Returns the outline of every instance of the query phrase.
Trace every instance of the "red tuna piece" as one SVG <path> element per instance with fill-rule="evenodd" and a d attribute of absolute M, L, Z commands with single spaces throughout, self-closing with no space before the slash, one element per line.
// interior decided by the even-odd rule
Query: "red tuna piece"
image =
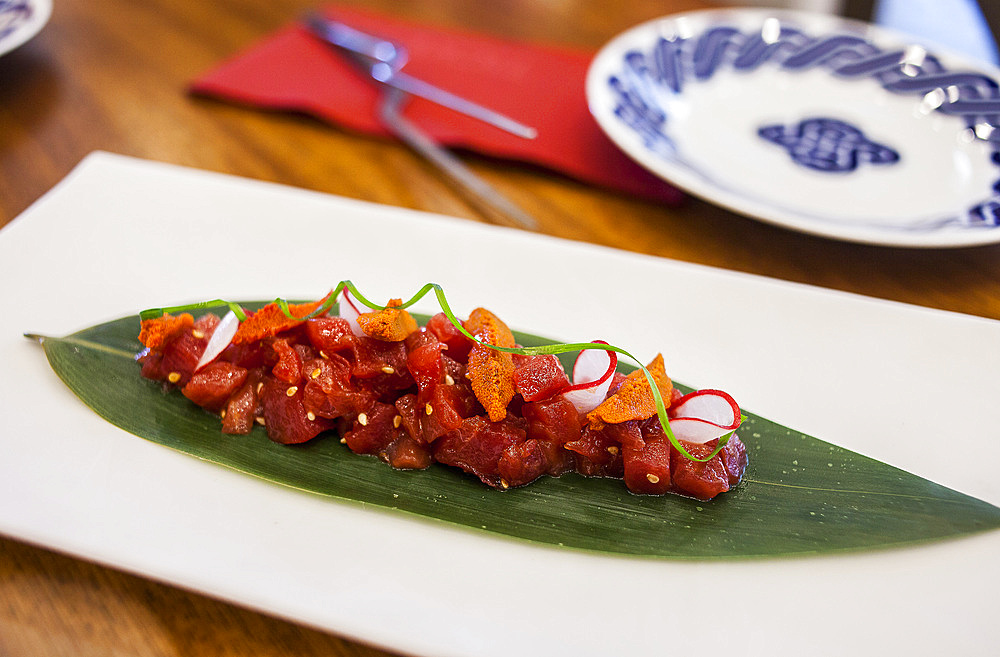
<path fill-rule="evenodd" d="M 581 427 L 580 416 L 573 404 L 568 400 L 560 396 L 536 402 L 526 403 L 522 406 L 522 414 L 528 423 L 527 433 L 529 438 L 551 441 L 560 445 L 579 439 Z"/>
<path fill-rule="evenodd" d="M 610 435 L 609 428 L 616 425 L 607 425 L 604 430 L 595 430 L 587 426 L 578 439 L 565 444 L 565 449 L 576 453 L 577 471 L 586 476 L 621 477 L 623 472 L 621 449 L 621 444 Z"/>
<path fill-rule="evenodd" d="M 192 326 L 174 335 L 161 349 L 162 358 L 150 358 L 148 362 L 144 362 L 143 375 L 159 380 L 164 380 L 183 387 L 191 377 L 206 346 L 213 328 L 218 324 L 219 318 L 213 314 L 207 314 L 194 321 Z"/>
<path fill-rule="evenodd" d="M 331 420 L 317 416 L 309 417 L 303 403 L 303 389 L 299 386 L 291 386 L 272 377 L 266 377 L 259 396 L 263 407 L 263 415 L 269 436 L 273 441 L 284 444 L 296 444 L 306 442 L 326 430 L 331 429 L 334 425 Z"/>
<path fill-rule="evenodd" d="M 448 347 L 447 352 L 449 357 L 457 361 L 466 363 L 474 342 L 467 337 L 448 319 L 446 315 L 442 312 L 431 317 L 426 325 L 426 329 L 435 335 L 439 341 L 445 343 Z"/>
<path fill-rule="evenodd" d="M 388 371 L 390 368 L 393 372 L 405 370 L 407 356 L 404 342 L 386 342 L 363 336 L 355 339 L 353 375 L 359 378 L 372 378 L 382 374 L 393 373 Z"/>
<path fill-rule="evenodd" d="M 555 355 L 514 356 L 515 369 L 514 374 L 514 383 L 515 389 L 525 401 L 530 402 L 546 399 L 557 394 L 569 386 L 569 380 L 559 359 Z"/>
<path fill-rule="evenodd" d="M 385 449 L 385 459 L 392 467 L 400 469 L 423 469 L 429 466 L 433 460 L 430 452 L 426 445 L 419 443 L 406 433 L 402 433 Z"/>
<path fill-rule="evenodd" d="M 281 381 L 290 384 L 296 384 L 300 381 L 303 364 L 302 357 L 299 351 L 290 344 L 286 338 L 275 338 L 271 340 L 271 345 L 278 359 L 276 364 L 272 367 L 272 374 Z"/>
<path fill-rule="evenodd" d="M 383 402 L 391 403 L 398 396 L 399 392 L 413 385 L 414 381 L 407 368 L 406 361 L 406 350 L 404 342 L 389 342 L 363 336 L 355 338 L 352 375 L 358 379 L 358 385 L 370 391 Z"/>
<path fill-rule="evenodd" d="M 313 359 L 305 363 L 303 369 L 304 383 L 304 405 L 307 412 L 311 412 L 318 416 L 332 419 L 342 417 L 353 422 L 360 413 L 371 412 L 377 400 L 372 392 L 357 388 L 350 379 L 351 363 L 335 353 L 326 358 Z"/>
<path fill-rule="evenodd" d="M 353 345 L 355 337 L 351 330 L 350 323 L 345 319 L 337 317 L 323 317 L 310 319 L 305 322 L 305 330 L 308 341 L 314 348 L 328 355 L 351 349 Z"/>
<path fill-rule="evenodd" d="M 387 446 L 395 440 L 398 433 L 394 425 L 394 419 L 397 414 L 394 406 L 388 404 L 376 403 L 371 412 L 360 414 L 355 421 L 351 430 L 344 435 L 346 443 L 350 449 L 356 453 L 367 454 L 379 454 L 385 450 Z"/>
<path fill-rule="evenodd" d="M 730 489 L 730 476 L 720 453 L 706 462 L 692 460 L 679 453 L 676 449 L 671 448 L 671 471 L 674 488 L 681 493 L 698 499 L 707 500 Z M 680 441 L 682 445 L 691 455 L 701 458 L 706 456 L 714 450 L 718 441 L 701 444 Z"/>
<path fill-rule="evenodd" d="M 243 385 L 247 378 L 248 370 L 239 366 L 227 362 L 217 361 L 206 366 L 192 376 L 182 389 L 182 394 L 196 404 L 211 411 L 217 411 L 222 409 L 236 389 Z"/>
<path fill-rule="evenodd" d="M 256 390 L 263 380 L 263 374 L 261 370 L 253 370 L 248 373 L 247 378 L 243 385 L 232 394 L 226 404 L 225 413 L 223 417 L 222 428 L 223 433 L 230 434 L 244 435 L 249 433 L 253 427 L 257 417 L 262 417 L 262 411 Z"/>
<path fill-rule="evenodd" d="M 545 450 L 537 440 L 528 439 L 522 442 L 510 445 L 504 450 L 497 464 L 497 470 L 500 477 L 500 487 L 504 488 L 524 485 L 533 481 L 548 471 L 549 465 Z"/>
<path fill-rule="evenodd" d="M 416 402 L 418 416 L 420 420 L 424 442 L 431 443 L 448 432 L 459 428 L 465 419 L 472 416 L 481 409 L 470 391 L 463 395 L 464 389 L 456 385 L 438 385 L 433 390 L 430 401 L 421 406 L 418 398 Z"/>
<path fill-rule="evenodd" d="M 276 362 L 276 355 L 273 349 L 266 343 L 260 341 L 258 342 L 235 345 L 231 343 L 221 354 L 220 359 L 237 364 L 248 369 L 253 369 L 261 367 L 273 367 Z"/>
<path fill-rule="evenodd" d="M 444 381 L 445 370 L 440 351 L 445 348 L 444 344 L 435 340 L 417 347 L 409 352 L 406 358 L 407 368 L 417 385 L 418 389 L 418 403 L 427 403 L 430 399 L 436 386 Z"/>
<path fill-rule="evenodd" d="M 402 396 L 395 401 L 394 405 L 400 418 L 400 428 L 408 435 L 416 441 L 422 443 L 426 443 L 421 425 L 420 417 L 424 412 L 422 407 L 418 410 L 417 396 L 411 393 Z"/>
<path fill-rule="evenodd" d="M 463 421 L 459 428 L 446 434 L 437 440 L 433 446 L 433 454 L 439 462 L 458 467 L 477 476 L 485 483 L 494 487 L 503 487 L 498 468 L 500 459 L 506 449 L 525 440 L 525 430 L 509 417 L 497 422 L 492 422 L 481 416 L 474 416 Z"/>
<path fill-rule="evenodd" d="M 624 481 L 628 489 L 633 493 L 659 495 L 666 493 L 671 487 L 671 446 L 656 416 L 640 424 L 641 440 L 623 441 L 622 446 Z"/>
<path fill-rule="evenodd" d="M 738 436 L 733 435 L 721 451 L 720 455 L 728 473 L 730 488 L 734 487 L 740 482 L 748 464 L 748 457 L 746 448 Z"/>

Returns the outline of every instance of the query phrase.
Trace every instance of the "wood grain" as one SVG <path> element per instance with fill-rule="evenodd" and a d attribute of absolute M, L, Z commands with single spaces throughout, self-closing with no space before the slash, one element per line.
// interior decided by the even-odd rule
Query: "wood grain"
<path fill-rule="evenodd" d="M 375 202 L 439 212 L 481 222 L 483 218 L 410 151 L 394 142 L 351 134 L 303 116 L 255 111 L 186 94 L 186 84 L 195 76 L 315 7 L 304 0 L 100 0 L 57 0 L 51 21 L 37 38 L 0 59 L 0 226 L 8 223 L 67 174 L 89 151 L 103 150 L 275 182 Z M 893 249 L 842 243 L 795 233 L 749 220 L 695 199 L 675 209 L 595 190 L 551 173 L 471 156 L 465 158 L 473 169 L 539 219 L 541 233 L 1000 320 L 1000 246 L 947 250 Z M 140 655 L 193 657 L 305 655 L 372 656 L 388 653 L 191 593 L 7 539 L 0 539 L 0 657 Z M 341 3 L 378 9 L 397 16 L 509 38 L 596 50 L 615 34 L 639 22 L 668 13 L 708 6 L 709 2 L 688 0 L 561 0 L 555 3 L 532 0 L 372 0 Z"/>

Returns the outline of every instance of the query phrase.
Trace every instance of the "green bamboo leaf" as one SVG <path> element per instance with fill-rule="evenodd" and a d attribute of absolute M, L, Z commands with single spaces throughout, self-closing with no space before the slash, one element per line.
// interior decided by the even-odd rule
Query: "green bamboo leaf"
<path fill-rule="evenodd" d="M 487 532 L 540 543 L 607 553 L 681 559 L 722 559 L 817 554 L 905 545 L 960 536 L 1000 528 L 1000 508 L 911 474 L 750 414 L 738 432 L 748 449 L 751 460 L 742 485 L 708 503 L 672 495 L 657 497 L 631 495 L 620 481 L 584 478 L 574 474 L 543 478 L 528 486 L 501 492 L 492 490 L 457 469 L 436 465 L 424 471 L 397 471 L 373 457 L 354 455 L 332 434 L 295 447 L 273 444 L 260 427 L 245 437 L 222 434 L 218 417 L 200 410 L 177 392 L 165 393 L 159 384 L 142 378 L 133 356 L 139 349 L 136 317 L 127 317 L 60 338 L 40 338 L 49 362 L 61 379 L 90 407 L 108 421 L 133 434 L 199 458 L 276 483 L 348 501 L 377 506 Z M 518 341 L 526 346 L 548 344 L 547 340 L 519 333 Z"/>

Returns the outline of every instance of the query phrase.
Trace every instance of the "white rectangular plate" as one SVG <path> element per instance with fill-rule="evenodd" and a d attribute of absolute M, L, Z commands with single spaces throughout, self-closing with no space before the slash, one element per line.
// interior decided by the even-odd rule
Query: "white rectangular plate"
<path fill-rule="evenodd" d="M 484 304 L 516 329 L 567 341 L 606 339 L 646 359 L 663 350 L 669 375 L 689 385 L 727 389 L 750 411 L 999 505 L 1000 430 L 993 419 L 1000 365 L 1000 323 L 681 263 L 98 152 L 0 233 L 0 533 L 402 652 L 438 656 L 692 654 L 842 655 L 847 654 L 970 654 L 995 644 L 995 596 L 1000 584 L 1000 532 L 907 549 L 801 559 L 695 563 L 600 556 L 515 542 L 285 489 L 179 454 L 121 431 L 93 414 L 63 386 L 24 331 L 61 335 L 150 307 L 208 299 L 318 298 L 341 279 L 350 278 L 374 300 L 408 296 L 428 280 L 443 284 L 458 315 Z"/>

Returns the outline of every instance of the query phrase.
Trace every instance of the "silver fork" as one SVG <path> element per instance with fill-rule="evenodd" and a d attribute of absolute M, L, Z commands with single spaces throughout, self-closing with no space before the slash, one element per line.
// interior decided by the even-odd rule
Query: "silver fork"
<path fill-rule="evenodd" d="M 394 42 L 362 32 L 343 23 L 329 19 L 312 12 L 305 17 L 305 23 L 312 34 L 332 46 L 375 81 L 425 99 L 495 126 L 523 138 L 534 139 L 537 135 L 537 130 L 501 113 L 462 97 L 401 71 L 407 57 L 405 49 Z"/>
<path fill-rule="evenodd" d="M 482 212 L 498 223 L 511 224 L 534 230 L 538 225 L 535 219 L 474 173 L 452 154 L 402 115 L 402 109 L 411 94 L 420 96 L 459 112 L 469 115 L 526 138 L 534 138 L 537 131 L 510 118 L 413 77 L 402 74 L 399 70 L 405 62 L 406 52 L 397 44 L 359 31 L 346 25 L 312 14 L 306 17 L 306 24 L 311 33 L 333 46 L 335 51 L 364 72 L 380 89 L 379 118 L 386 129 L 435 166 Z"/>

